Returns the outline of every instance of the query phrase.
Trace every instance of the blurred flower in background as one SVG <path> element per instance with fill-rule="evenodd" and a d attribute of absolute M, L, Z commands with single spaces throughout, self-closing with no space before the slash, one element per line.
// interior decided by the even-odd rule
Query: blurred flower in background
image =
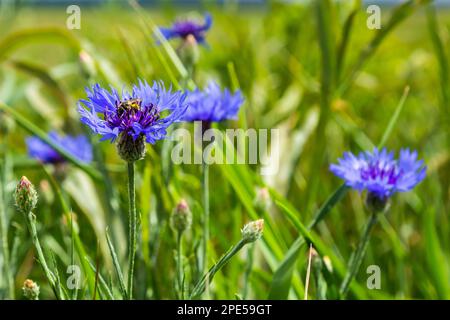
<path fill-rule="evenodd" d="M 92 152 L 92 147 L 88 139 L 84 135 L 72 136 L 68 135 L 64 136 L 59 136 L 56 132 L 52 131 L 47 136 L 56 144 L 82 162 L 87 163 L 91 162 L 93 157 Z M 26 143 L 29 156 L 38 160 L 44 163 L 57 164 L 65 162 L 64 158 L 55 150 L 49 145 L 38 137 L 34 136 L 26 138 Z"/>
<path fill-rule="evenodd" d="M 205 33 L 211 28 L 212 24 L 212 16 L 207 12 L 204 17 L 205 20 L 203 24 L 193 20 L 182 20 L 176 21 L 170 28 L 164 27 L 159 28 L 164 37 L 168 40 L 174 38 L 180 38 L 185 40 L 190 35 L 194 37 L 197 43 L 204 44 L 205 42 Z"/>
<path fill-rule="evenodd" d="M 380 151 L 376 148 L 371 152 L 361 152 L 357 157 L 349 152 L 344 152 L 344 157 L 338 160 L 339 164 L 334 164 L 330 165 L 330 170 L 337 176 L 345 180 L 347 186 L 359 191 L 368 190 L 368 199 L 371 203 L 375 202 L 379 202 L 381 206 L 385 205 L 387 198 L 398 192 L 405 192 L 412 189 L 426 177 L 426 167 L 423 160 L 417 160 L 418 155 L 416 151 L 412 152 L 408 149 L 402 149 L 398 159 L 394 159 L 394 152 L 388 152 L 385 147 Z"/>
<path fill-rule="evenodd" d="M 197 121 L 218 122 L 225 120 L 233 120 L 237 119 L 237 115 L 244 100 L 242 93 L 238 90 L 233 93 L 227 88 L 222 91 L 218 84 L 214 82 L 210 82 L 207 87 L 203 90 L 196 89 L 196 90 L 189 92 L 187 100 L 188 100 L 188 107 L 186 112 L 183 117 L 183 120 L 189 122 Z"/>

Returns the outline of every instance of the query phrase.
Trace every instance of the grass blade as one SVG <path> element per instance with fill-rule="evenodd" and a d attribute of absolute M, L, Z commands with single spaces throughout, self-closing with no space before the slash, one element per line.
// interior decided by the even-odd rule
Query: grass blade
<path fill-rule="evenodd" d="M 108 230 L 106 230 L 106 238 L 113 262 L 114 267 L 119 281 L 120 290 L 124 299 L 129 299 L 126 297 L 128 297 L 124 280 L 123 275 L 117 255 L 113 245 L 109 236 Z"/>

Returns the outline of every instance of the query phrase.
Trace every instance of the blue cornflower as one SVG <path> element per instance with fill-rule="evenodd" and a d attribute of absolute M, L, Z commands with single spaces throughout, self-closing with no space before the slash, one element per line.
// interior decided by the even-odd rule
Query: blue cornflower
<path fill-rule="evenodd" d="M 185 95 L 181 91 L 173 92 L 164 88 L 164 84 L 155 82 L 150 86 L 147 82 L 139 80 L 138 85 L 134 85 L 131 92 L 123 90 L 121 96 L 112 86 L 110 91 L 102 88 L 97 84 L 90 89 L 86 89 L 88 99 L 80 101 L 78 110 L 81 115 L 81 121 L 90 127 L 93 132 L 101 135 L 103 140 L 109 140 L 113 142 L 118 138 L 119 155 L 127 161 L 134 161 L 142 158 L 145 151 L 145 141 L 152 144 L 165 137 L 167 128 L 173 123 L 179 121 L 186 109 Z M 124 155 L 132 151 L 135 155 L 130 158 L 128 154 Z"/>
<path fill-rule="evenodd" d="M 199 24 L 198 22 L 190 20 L 183 20 L 177 21 L 169 28 L 159 27 L 160 31 L 167 40 L 174 38 L 178 38 L 185 39 L 190 35 L 194 36 L 195 39 L 198 43 L 203 44 L 205 43 L 205 32 L 211 28 L 212 22 L 212 16 L 206 12 L 204 19 L 205 18 L 204 24 Z"/>
<path fill-rule="evenodd" d="M 74 136 L 61 136 L 52 131 L 47 136 L 56 144 L 82 162 L 87 163 L 91 162 L 93 157 L 92 152 L 92 147 L 88 139 L 84 135 Z M 46 143 L 36 136 L 26 138 L 26 143 L 28 151 L 30 157 L 34 158 L 44 163 L 49 163 L 54 164 L 63 163 L 65 160 L 59 153 Z"/>
<path fill-rule="evenodd" d="M 398 159 L 394 159 L 394 152 L 388 152 L 385 147 L 380 151 L 376 148 L 371 152 L 361 152 L 357 157 L 349 152 L 344 153 L 343 158 L 339 159 L 339 164 L 334 164 L 330 165 L 330 170 L 339 177 L 345 180 L 346 185 L 359 191 L 367 190 L 372 197 L 376 197 L 380 200 L 385 200 L 397 192 L 405 192 L 412 189 L 426 177 L 426 167 L 423 160 L 417 160 L 417 151 L 412 152 L 408 149 L 402 149 Z"/>
<path fill-rule="evenodd" d="M 188 107 L 186 112 L 182 118 L 184 121 L 191 122 L 195 121 L 218 122 L 225 120 L 232 120 L 236 119 L 239 110 L 244 100 L 242 93 L 238 90 L 232 94 L 227 88 L 223 92 L 215 82 L 210 82 L 204 90 L 197 89 L 188 93 Z"/>

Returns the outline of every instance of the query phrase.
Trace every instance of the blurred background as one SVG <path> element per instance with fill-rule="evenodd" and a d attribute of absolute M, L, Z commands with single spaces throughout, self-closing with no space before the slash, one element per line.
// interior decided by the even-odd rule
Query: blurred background
<path fill-rule="evenodd" d="M 18 179 L 24 174 L 38 187 L 40 198 L 36 213 L 43 244 L 54 256 L 62 278 L 67 276 L 65 270 L 72 260 L 73 245 L 67 226 L 67 206 L 77 219 L 79 237 L 91 261 L 97 260 L 105 278 L 114 277 L 105 237 L 105 231 L 108 226 L 121 259 L 126 257 L 126 170 L 111 144 L 99 141 L 81 125 L 76 109 L 77 100 L 85 98 L 84 87 L 94 83 L 122 88 L 140 78 L 150 81 L 161 79 L 177 88 L 184 85 L 183 73 L 164 48 L 156 44 L 152 31 L 157 26 L 169 26 L 178 18 L 188 17 L 203 21 L 204 12 L 212 13 L 213 21 L 192 80 L 201 87 L 214 78 L 223 86 L 242 90 L 246 100 L 238 121 L 223 123 L 219 127 L 278 128 L 281 135 L 281 160 L 279 174 L 262 178 L 256 165 L 212 166 L 211 171 L 211 263 L 240 238 L 240 229 L 247 221 L 263 216 L 267 224 L 264 240 L 256 245 L 251 274 L 243 273 L 249 262 L 247 250 L 235 259 L 215 278 L 211 291 L 212 298 L 232 299 L 246 291 L 246 298 L 279 298 L 302 299 L 308 249 L 303 246 L 291 264 L 293 279 L 278 284 L 274 276 L 299 232 L 275 201 L 262 213 L 253 204 L 258 187 L 270 186 L 272 198 L 292 206 L 298 219 L 305 225 L 341 182 L 329 172 L 328 166 L 348 150 L 355 152 L 371 149 L 380 142 L 406 88 L 410 93 L 385 146 L 396 151 L 406 147 L 416 149 L 428 166 L 427 177 L 414 191 L 394 196 L 390 209 L 375 230 L 350 298 L 361 299 L 446 299 L 450 298 L 450 242 L 449 85 L 450 15 L 445 7 L 450 1 L 436 1 L 437 9 L 427 1 L 154 1 L 102 1 L 0 0 L 0 100 L 42 130 L 89 135 L 95 150 L 95 162 L 90 166 L 102 175 L 98 180 L 71 164 L 59 168 L 41 165 L 28 157 L 24 139 L 32 133 L 0 111 L 4 208 L 7 217 L 8 241 L 13 257 L 12 270 L 17 298 L 24 279 L 31 278 L 41 284 L 42 298 L 53 298 L 36 261 L 20 215 L 15 211 L 11 195 Z M 168 216 L 180 197 L 187 198 L 194 214 L 194 226 L 186 241 L 186 263 L 195 265 L 200 229 L 201 207 L 199 165 L 166 166 L 164 159 L 168 152 L 163 141 L 149 148 L 147 156 L 138 166 L 138 200 L 141 224 L 137 297 L 149 299 L 174 298 L 173 287 L 175 238 L 168 225 Z M 360 194 L 350 190 L 314 230 L 325 246 L 332 265 L 328 280 L 328 298 L 336 298 L 340 275 L 356 245 L 367 217 Z M 374 3 L 390 4 L 381 7 L 381 30 L 367 28 L 367 6 Z M 377 264 L 381 271 L 381 290 L 366 289 L 366 267 Z M 81 29 L 68 30 L 66 9 L 69 4 L 79 5 L 81 10 Z M 6 288 L 6 277 L 0 277 L 0 288 Z M 312 299 L 316 289 L 312 283 Z"/>

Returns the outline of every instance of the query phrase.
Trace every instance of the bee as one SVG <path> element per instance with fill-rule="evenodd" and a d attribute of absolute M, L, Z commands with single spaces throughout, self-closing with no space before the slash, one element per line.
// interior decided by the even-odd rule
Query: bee
<path fill-rule="evenodd" d="M 126 112 L 132 111 L 136 111 L 140 110 L 140 108 L 142 100 L 140 99 L 129 99 L 131 100 L 124 101 L 119 104 L 117 108 L 118 115 L 121 116 Z"/>

